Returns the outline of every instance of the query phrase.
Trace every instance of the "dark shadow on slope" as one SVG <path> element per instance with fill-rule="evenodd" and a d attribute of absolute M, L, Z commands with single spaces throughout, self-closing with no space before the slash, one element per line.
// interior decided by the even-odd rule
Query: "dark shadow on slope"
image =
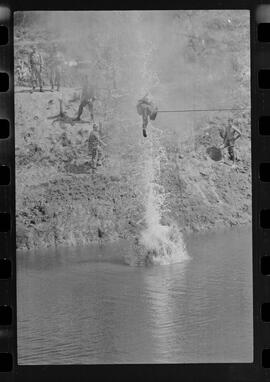
<path fill-rule="evenodd" d="M 221 149 L 215 146 L 211 146 L 213 147 L 208 147 L 206 151 L 210 158 L 215 161 L 220 161 L 222 158 L 222 153 Z"/>

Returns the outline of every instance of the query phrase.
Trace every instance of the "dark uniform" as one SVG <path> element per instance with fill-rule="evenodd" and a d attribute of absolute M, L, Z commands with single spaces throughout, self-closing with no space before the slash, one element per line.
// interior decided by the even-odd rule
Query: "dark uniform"
<path fill-rule="evenodd" d="M 50 78 L 51 90 L 52 92 L 54 89 L 55 86 L 58 92 L 60 89 L 62 77 L 64 58 L 62 54 L 55 47 L 50 56 L 49 59 Z"/>
<path fill-rule="evenodd" d="M 94 104 L 95 98 L 96 100 L 95 93 L 93 87 L 94 86 L 89 85 L 88 80 L 86 80 L 83 85 L 80 103 L 76 120 L 80 120 L 84 107 L 87 106 L 89 110 L 91 117 L 92 121 L 94 121 L 94 114 L 93 110 Z"/>
<path fill-rule="evenodd" d="M 35 48 L 34 47 L 29 55 L 29 63 L 31 74 L 31 76 L 32 92 L 38 84 L 39 88 L 40 86 L 40 91 L 43 91 L 43 82 L 42 77 L 43 63 L 43 59 L 40 53 L 37 52 Z"/>
<path fill-rule="evenodd" d="M 146 95 L 145 97 L 144 97 L 138 101 L 137 106 L 137 110 L 138 114 L 142 116 L 142 125 L 143 133 L 144 137 L 147 137 L 146 130 L 146 128 L 148 124 L 149 118 L 152 120 L 155 120 L 158 110 L 156 106 L 154 106 L 153 102 L 150 101 Z"/>

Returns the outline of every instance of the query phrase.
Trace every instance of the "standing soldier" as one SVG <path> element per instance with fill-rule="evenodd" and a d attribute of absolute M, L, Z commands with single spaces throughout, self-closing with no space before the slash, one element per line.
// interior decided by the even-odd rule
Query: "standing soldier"
<path fill-rule="evenodd" d="M 148 124 L 148 118 L 152 119 L 150 120 L 155 120 L 158 110 L 156 106 L 154 106 L 154 105 L 148 92 L 143 98 L 138 101 L 137 106 L 137 110 L 138 114 L 142 116 L 142 122 L 143 136 L 147 138 L 146 128 Z"/>
<path fill-rule="evenodd" d="M 94 106 L 94 102 L 96 99 L 93 86 L 89 84 L 89 80 L 87 75 L 85 75 L 83 79 L 84 79 L 83 84 L 79 107 L 77 116 L 74 121 L 79 121 L 83 111 L 84 107 L 87 106 L 89 110 L 91 116 L 91 120 L 94 121 L 94 112 L 93 110 Z"/>
<path fill-rule="evenodd" d="M 235 164 L 235 154 L 234 147 L 236 140 L 240 138 L 241 137 L 241 133 L 239 129 L 233 124 L 233 119 L 229 118 L 228 124 L 224 131 L 220 131 L 222 132 L 220 134 L 223 139 L 223 144 L 219 147 L 223 149 L 227 148 L 228 152 L 229 158 L 233 163 L 233 167 Z"/>
<path fill-rule="evenodd" d="M 31 92 L 32 94 L 35 89 L 36 85 L 39 85 L 41 93 L 43 90 L 42 69 L 43 71 L 43 59 L 40 53 L 36 51 L 38 50 L 33 46 L 31 51 L 29 55 L 29 65 L 31 74 L 31 78 L 32 88 Z"/>
<path fill-rule="evenodd" d="M 91 159 L 91 165 L 94 170 L 97 166 L 101 156 L 102 156 L 102 150 L 101 146 L 106 146 L 106 144 L 101 140 L 98 129 L 98 125 L 94 123 L 93 125 L 93 129 L 90 133 L 88 141 L 88 146 L 89 152 Z"/>
<path fill-rule="evenodd" d="M 49 59 L 50 80 L 51 87 L 51 91 L 54 91 L 54 87 L 56 87 L 57 92 L 58 91 L 60 90 L 62 75 L 64 60 L 63 53 L 59 52 L 57 44 L 54 43 L 53 46 Z"/>

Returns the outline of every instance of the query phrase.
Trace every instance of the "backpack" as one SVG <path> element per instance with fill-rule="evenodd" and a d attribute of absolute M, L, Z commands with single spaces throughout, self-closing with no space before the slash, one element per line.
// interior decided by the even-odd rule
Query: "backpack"
<path fill-rule="evenodd" d="M 156 107 L 155 106 L 150 116 L 150 120 L 155 120 L 158 112 L 158 108 Z"/>
<path fill-rule="evenodd" d="M 142 102 L 139 101 L 137 104 L 137 106 L 136 106 L 138 114 L 141 115 L 143 114 Z"/>

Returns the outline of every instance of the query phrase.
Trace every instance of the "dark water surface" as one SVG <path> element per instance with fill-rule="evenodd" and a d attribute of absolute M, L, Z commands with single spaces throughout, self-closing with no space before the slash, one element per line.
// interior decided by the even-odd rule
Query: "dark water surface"
<path fill-rule="evenodd" d="M 251 229 L 238 230 L 202 235 L 194 235 L 188 238 L 187 243 L 190 259 L 180 264 L 142 268 L 136 268 L 125 265 L 122 258 L 125 252 L 125 243 L 84 248 L 52 251 L 41 251 L 37 253 L 17 253 L 18 281 L 18 352 L 20 364 L 163 363 L 232 362 L 253 362 L 252 279 Z"/>

